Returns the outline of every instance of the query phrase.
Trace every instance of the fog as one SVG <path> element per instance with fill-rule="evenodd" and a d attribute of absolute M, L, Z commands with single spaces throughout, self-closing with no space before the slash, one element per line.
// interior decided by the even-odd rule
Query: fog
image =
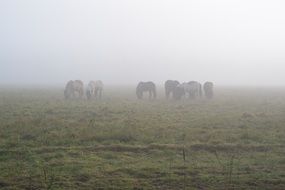
<path fill-rule="evenodd" d="M 157 83 L 161 83 L 168 79 L 176 79 L 182 81 L 196 80 L 203 82 L 208 80 L 220 85 L 248 85 L 271 86 L 285 86 L 285 2 L 278 0 L 265 1 L 259 0 L 174 0 L 170 1 L 166 0 L 83 0 L 50 0 L 46 1 L 32 0 L 2 0 L 0 4 L 0 84 L 61 84 L 71 79 L 80 79 L 86 82 L 91 80 L 101 79 L 107 84 L 134 84 L 140 81 L 151 80 Z"/>

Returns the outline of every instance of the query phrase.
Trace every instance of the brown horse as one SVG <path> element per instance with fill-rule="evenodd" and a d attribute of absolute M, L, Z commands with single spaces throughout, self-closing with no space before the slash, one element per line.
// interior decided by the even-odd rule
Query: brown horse
<path fill-rule="evenodd" d="M 136 90 L 136 94 L 138 99 L 142 99 L 143 97 L 143 92 L 149 92 L 149 99 L 155 99 L 156 97 L 156 87 L 154 83 L 152 82 L 140 82 L 137 87 Z"/>
<path fill-rule="evenodd" d="M 167 80 L 165 83 L 165 94 L 167 99 L 169 98 L 172 93 L 172 97 L 174 97 L 174 95 L 176 88 L 180 83 L 178 81 L 174 80 Z"/>

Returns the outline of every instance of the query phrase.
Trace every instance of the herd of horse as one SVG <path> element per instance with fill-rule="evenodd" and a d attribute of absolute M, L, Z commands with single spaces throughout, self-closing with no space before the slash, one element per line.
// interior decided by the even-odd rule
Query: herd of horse
<path fill-rule="evenodd" d="M 76 81 L 69 80 L 65 87 L 64 94 L 65 99 L 70 99 L 78 97 L 81 98 L 84 96 L 84 85 L 82 81 L 80 80 L 74 80 Z M 89 82 L 87 87 L 86 94 L 87 99 L 97 98 L 101 99 L 104 86 L 102 81 L 98 80 L 99 81 L 91 81 Z"/>
<path fill-rule="evenodd" d="M 193 81 L 180 83 L 176 80 L 167 80 L 164 85 L 165 89 L 165 94 L 167 99 L 172 98 L 176 100 L 179 100 L 183 98 L 189 98 L 194 99 L 203 97 L 203 91 L 206 98 L 211 99 L 214 95 L 214 90 L 213 92 L 214 84 L 211 82 L 205 82 L 202 87 L 202 84 L 196 81 Z M 77 80 L 73 81 L 71 80 L 65 85 L 64 95 L 66 99 L 70 99 L 78 97 L 81 98 L 84 96 L 84 85 L 81 80 Z M 86 96 L 88 100 L 93 99 L 101 99 L 104 86 L 103 82 L 100 80 L 96 81 L 89 81 L 86 91 Z M 156 90 L 156 86 L 154 82 L 148 81 L 150 82 L 139 82 L 136 88 L 136 94 L 138 99 L 142 99 L 145 91 L 149 94 L 149 99 L 155 99 L 157 95 Z"/>
<path fill-rule="evenodd" d="M 164 85 L 166 98 L 168 99 L 171 97 L 176 100 L 179 100 L 183 98 L 189 98 L 194 99 L 203 97 L 203 91 L 204 89 L 205 97 L 209 99 L 213 98 L 214 94 L 213 87 L 214 89 L 214 84 L 211 82 L 205 82 L 202 88 L 202 84 L 196 81 L 193 81 L 181 83 L 175 80 L 167 80 Z M 138 99 L 142 99 L 143 97 L 143 93 L 148 91 L 149 95 L 149 99 L 155 99 L 156 97 L 156 85 L 152 82 L 140 82 L 137 87 L 136 90 L 137 97 Z"/>

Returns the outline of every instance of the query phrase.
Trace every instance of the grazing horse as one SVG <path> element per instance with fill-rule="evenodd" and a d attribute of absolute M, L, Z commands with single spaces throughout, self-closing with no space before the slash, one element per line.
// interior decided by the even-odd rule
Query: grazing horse
<path fill-rule="evenodd" d="M 82 81 L 80 80 L 75 80 L 73 85 L 74 87 L 74 92 L 78 92 L 79 98 L 82 98 L 84 94 L 84 85 Z"/>
<path fill-rule="evenodd" d="M 86 95 L 88 100 L 92 98 L 94 96 L 95 92 L 95 81 L 90 81 L 88 84 L 86 92 Z"/>
<path fill-rule="evenodd" d="M 74 90 L 73 85 L 74 81 L 70 80 L 70 82 L 69 80 L 65 87 L 64 94 L 65 99 L 69 99 L 69 98 L 73 97 L 74 93 Z"/>
<path fill-rule="evenodd" d="M 172 97 L 174 97 L 174 93 L 176 88 L 180 83 L 178 81 L 174 80 L 167 80 L 165 83 L 165 93 L 167 100 L 172 92 Z"/>
<path fill-rule="evenodd" d="M 185 83 L 182 84 L 184 88 L 185 94 L 188 94 L 189 98 L 196 99 L 194 98 L 200 97 L 201 99 L 202 95 L 202 86 L 199 82 L 195 81 L 189 81 L 191 82 Z"/>
<path fill-rule="evenodd" d="M 76 96 L 76 92 L 78 93 L 78 97 L 81 98 L 82 98 L 82 97 L 84 93 L 84 89 L 83 91 L 84 87 L 83 82 L 79 80 L 75 80 L 75 81 L 70 80 L 66 85 L 64 92 L 64 95 L 66 99 L 73 98 Z"/>
<path fill-rule="evenodd" d="M 99 80 L 95 82 L 95 98 L 99 97 L 97 98 L 101 99 L 102 95 L 102 93 L 104 86 L 103 82 L 100 80 Z"/>
<path fill-rule="evenodd" d="M 103 82 L 100 80 L 96 81 L 90 81 L 88 85 L 86 93 L 87 99 L 91 99 L 93 97 L 101 99 L 102 95 L 103 88 L 104 88 Z"/>
<path fill-rule="evenodd" d="M 205 82 L 203 86 L 206 98 L 210 99 L 213 98 L 214 94 L 213 90 L 214 84 L 211 82 Z"/>
<path fill-rule="evenodd" d="M 149 92 L 149 99 L 155 99 L 156 97 L 156 85 L 152 82 L 139 82 L 139 84 L 137 86 L 136 90 L 136 94 L 138 99 L 142 99 L 143 97 L 143 92 Z"/>

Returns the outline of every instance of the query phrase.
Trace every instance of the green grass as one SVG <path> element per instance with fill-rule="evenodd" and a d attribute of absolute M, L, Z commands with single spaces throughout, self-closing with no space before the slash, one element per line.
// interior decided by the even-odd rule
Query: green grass
<path fill-rule="evenodd" d="M 0 189 L 180 189 L 285 189 L 285 90 L 269 88 L 252 89 L 248 88 L 221 88 L 216 90 L 216 97 L 210 101 L 204 99 L 200 100 L 166 101 L 161 90 L 159 92 L 159 99 L 152 101 L 145 100 L 137 101 L 132 88 L 113 87 L 105 90 L 103 101 L 74 100 L 70 101 L 63 100 L 63 89 L 51 88 L 52 89 L 29 88 L 18 89 L 12 88 L 0 88 Z"/>

